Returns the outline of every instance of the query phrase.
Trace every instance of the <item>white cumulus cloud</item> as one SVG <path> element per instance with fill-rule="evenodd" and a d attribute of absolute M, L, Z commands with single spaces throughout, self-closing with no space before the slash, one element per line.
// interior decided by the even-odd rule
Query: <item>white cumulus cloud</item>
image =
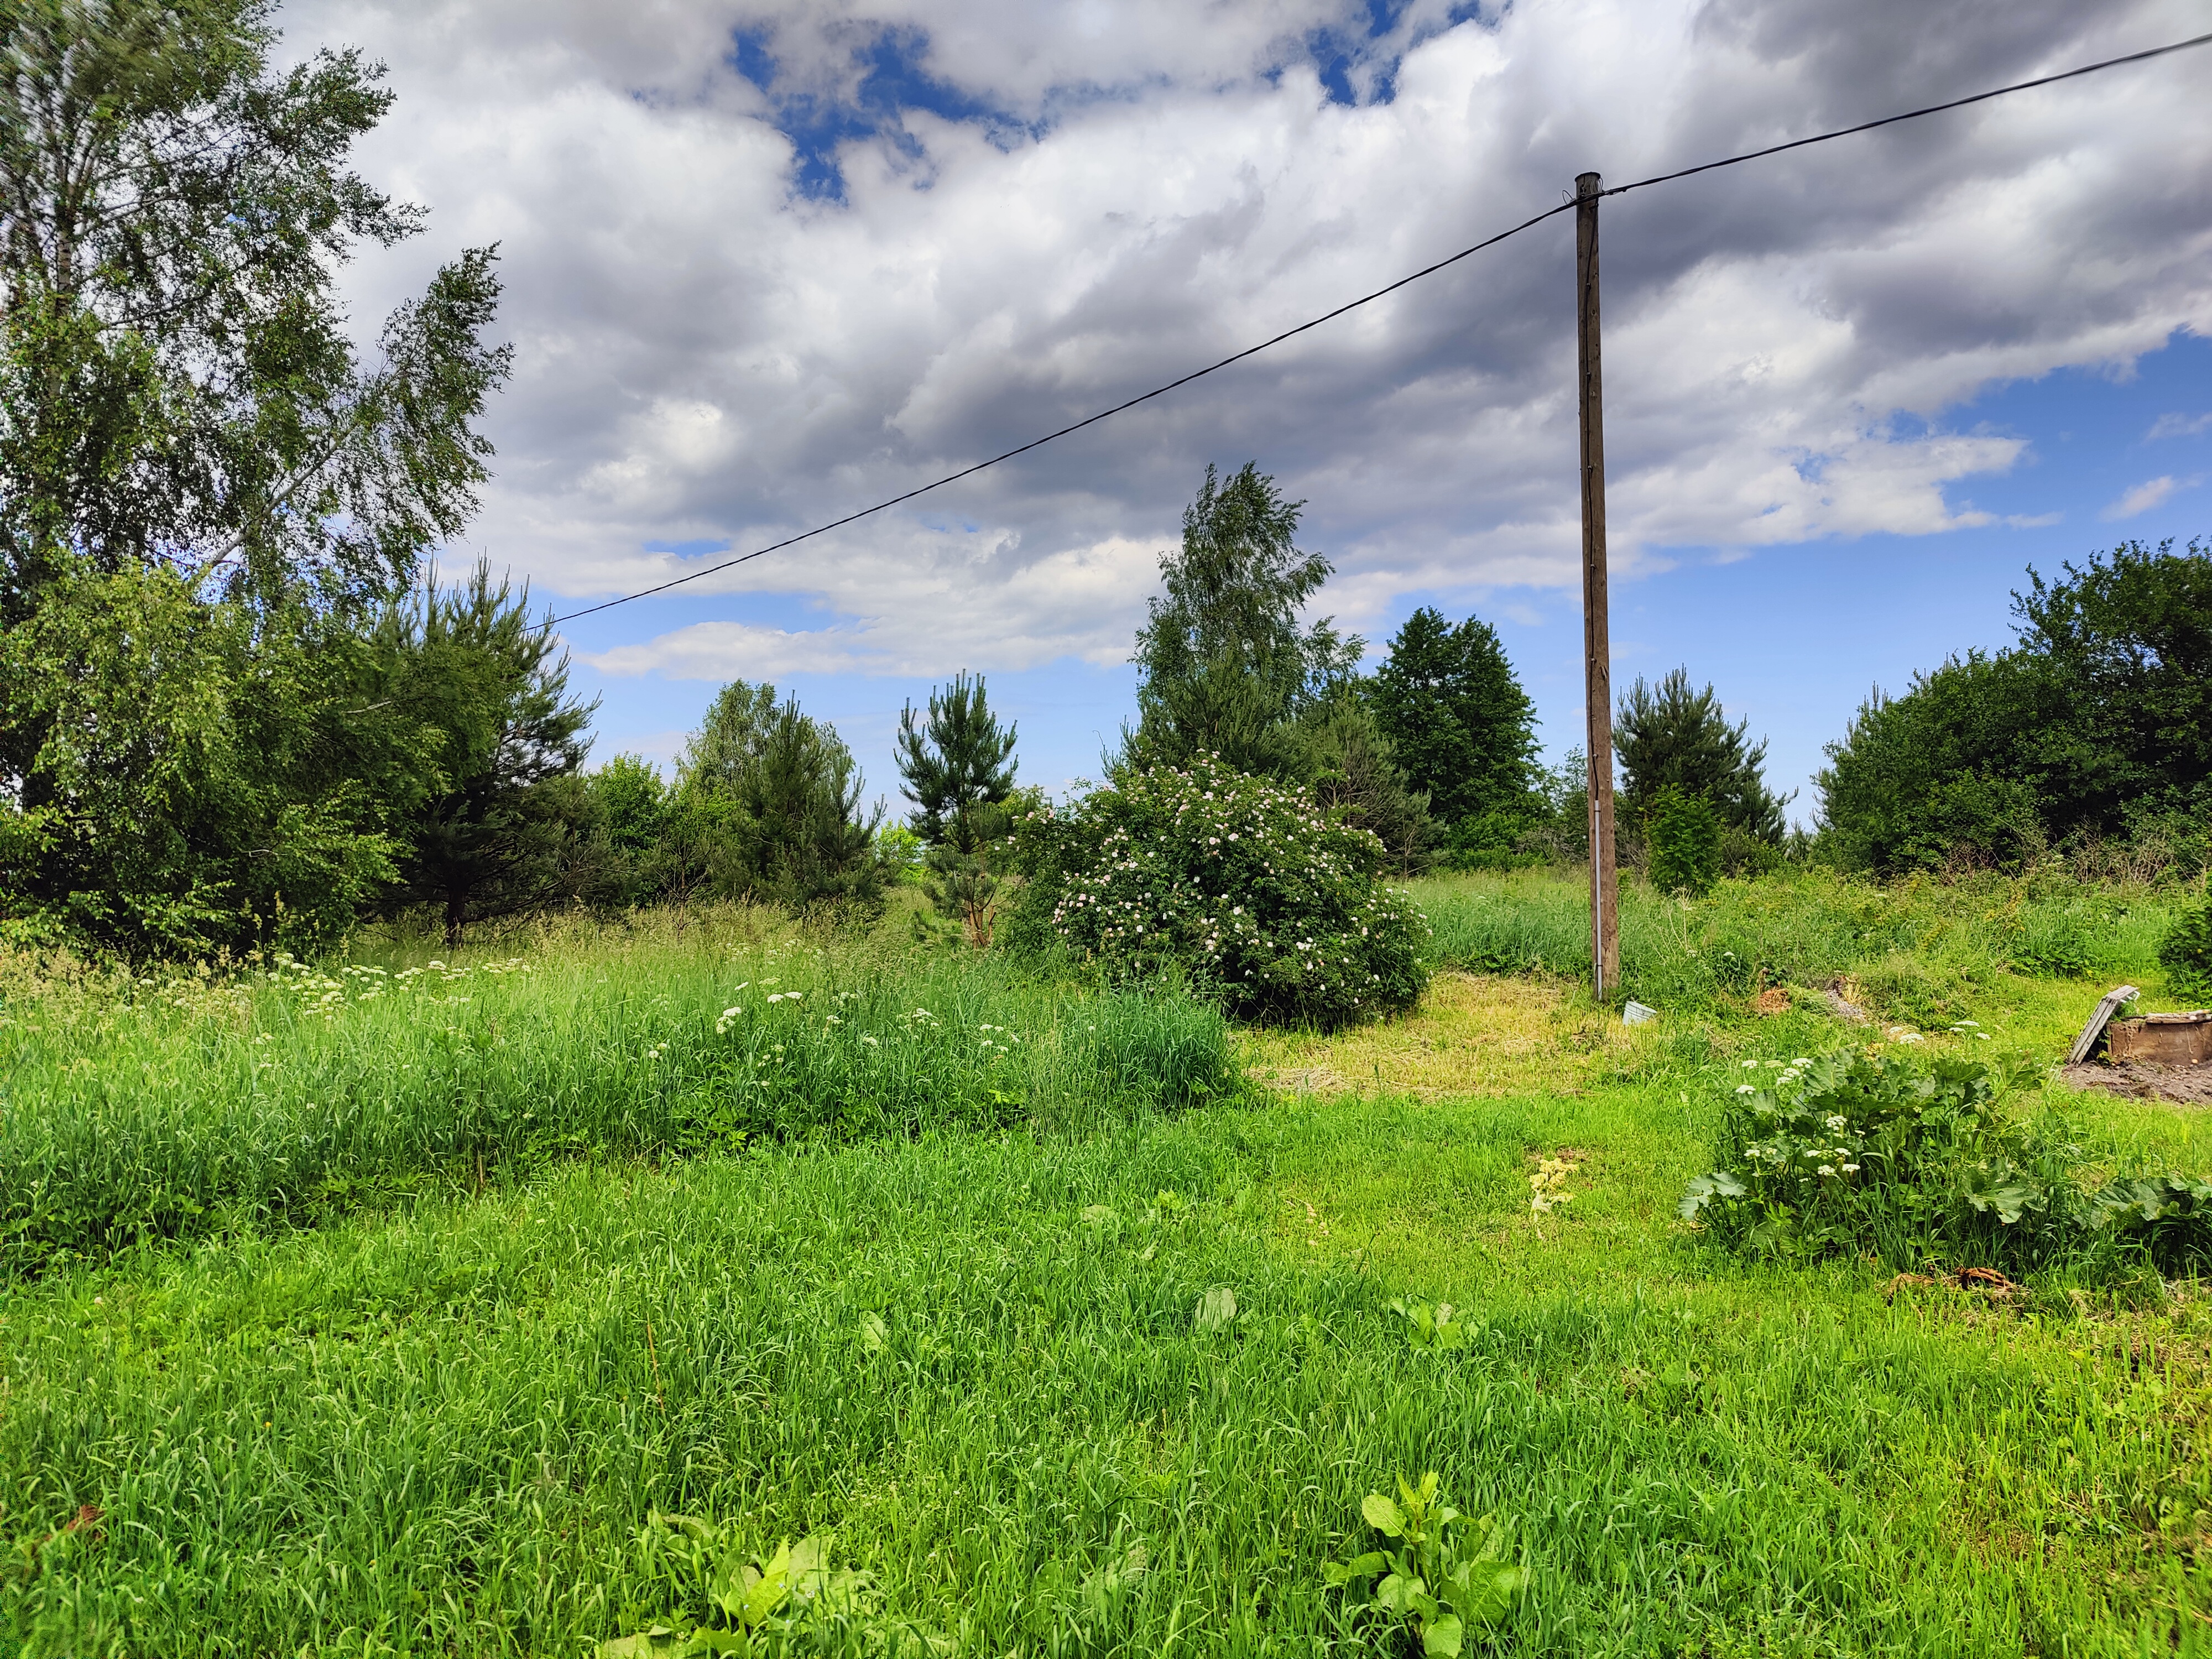
<path fill-rule="evenodd" d="M 292 50 L 349 41 L 388 62 L 398 108 L 360 153 L 365 174 L 433 210 L 431 233 L 349 276 L 365 325 L 464 244 L 499 242 L 517 373 L 490 416 L 498 472 L 470 544 L 576 606 L 696 569 L 676 548 L 759 546 L 1021 442 L 1302 320 L 1556 202 L 1585 167 L 1621 181 L 2181 36 L 2199 24 L 2185 0 L 1936 8 L 1896 0 L 1531 0 L 1456 20 L 1443 0 L 1413 0 L 1378 34 L 1352 0 L 1194 7 L 1163 0 L 924 6 L 916 0 L 300 0 L 278 15 Z M 2187 57 L 2116 71 L 1609 201 L 1603 209 L 1607 439 L 1614 555 L 1623 573 L 1662 568 L 1678 547 L 1746 550 L 1879 532 L 1926 535 L 1985 521 L 1956 492 L 2024 459 L 2017 437 L 1948 425 L 1946 411 L 1993 383 L 2072 365 L 2124 365 L 2180 328 L 2212 328 L 2212 101 Z M 821 629 L 706 620 L 590 658 L 605 672 L 720 677 L 740 663 L 927 674 L 1121 658 L 1205 463 L 1256 459 L 1309 504 L 1304 542 L 1338 563 L 1327 604 L 1357 626 L 1409 588 L 1572 587 L 1577 544 L 1571 221 L 1565 216 L 1264 356 L 969 481 L 688 589 L 728 617 L 756 594 L 811 609 Z"/>
<path fill-rule="evenodd" d="M 2100 517 L 2110 522 L 2132 517 L 2158 507 L 2179 491 L 2194 487 L 2202 481 L 2200 477 L 2177 478 L 2169 475 L 2148 480 L 2128 489 L 2101 513 Z"/>

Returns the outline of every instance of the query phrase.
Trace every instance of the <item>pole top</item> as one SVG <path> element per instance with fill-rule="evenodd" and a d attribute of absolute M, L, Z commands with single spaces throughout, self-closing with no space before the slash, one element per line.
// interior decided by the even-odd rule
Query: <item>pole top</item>
<path fill-rule="evenodd" d="M 1585 199 L 1599 195 L 1601 186 L 1601 175 L 1595 171 L 1579 173 L 1576 181 L 1577 199 Z"/>

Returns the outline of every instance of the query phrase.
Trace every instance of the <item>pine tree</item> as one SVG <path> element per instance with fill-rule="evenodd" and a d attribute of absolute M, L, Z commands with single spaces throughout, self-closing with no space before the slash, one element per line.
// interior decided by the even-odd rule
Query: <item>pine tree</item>
<path fill-rule="evenodd" d="M 430 729 L 436 784 L 401 827 L 404 844 L 396 902 L 429 903 L 441 911 L 447 943 L 458 945 L 467 925 L 534 908 L 556 890 L 552 867 L 571 829 L 588 813 L 586 798 L 570 784 L 590 745 L 586 729 L 598 704 L 579 704 L 567 692 L 568 658 L 558 647 L 550 619 L 533 627 L 527 617 L 528 590 L 491 581 L 488 563 L 479 563 L 467 584 L 441 591 L 434 568 L 411 603 L 389 612 L 381 641 L 387 660 L 386 696 Z"/>
<path fill-rule="evenodd" d="M 861 805 L 865 782 L 848 747 L 832 727 L 801 713 L 794 696 L 778 703 L 774 686 L 738 681 L 723 687 L 688 745 L 668 811 L 662 885 L 679 896 L 699 888 L 802 908 L 824 906 L 871 912 L 879 905 L 884 872 L 875 840 L 882 813 L 866 814 Z"/>
<path fill-rule="evenodd" d="M 1370 694 L 1379 722 L 1412 786 L 1428 794 L 1431 816 L 1455 829 L 1486 816 L 1525 819 L 1534 811 L 1531 793 L 1535 781 L 1534 710 L 1491 626 L 1473 617 L 1453 628 L 1437 610 L 1423 606 L 1403 624 L 1372 681 Z"/>
<path fill-rule="evenodd" d="M 950 844 L 963 853 L 972 850 L 974 807 L 1003 801 L 1013 787 L 1016 726 L 1000 726 L 988 708 L 984 680 L 962 673 L 948 686 L 930 691 L 926 720 L 908 702 L 902 711 L 896 744 L 897 762 L 908 797 L 916 804 L 911 826 L 929 847 Z"/>
<path fill-rule="evenodd" d="M 926 720 L 909 702 L 902 710 L 896 755 L 907 795 L 917 807 L 909 822 L 926 846 L 924 886 L 940 914 L 959 919 L 971 943 L 981 947 L 990 943 L 1000 883 L 994 848 L 1010 830 L 1005 805 L 1014 792 L 1016 726 L 1001 726 L 988 708 L 984 680 L 961 672 L 949 686 L 932 689 Z"/>
<path fill-rule="evenodd" d="M 1767 744 L 1747 743 L 1747 719 L 1730 726 L 1711 685 L 1693 692 L 1686 669 L 1679 668 L 1663 677 L 1656 690 L 1639 676 L 1620 701 L 1614 720 L 1614 740 L 1625 781 L 1620 802 L 1624 817 L 1640 819 L 1655 806 L 1660 789 L 1671 784 L 1684 794 L 1708 800 L 1723 823 L 1770 844 L 1779 842 L 1784 832 L 1784 809 L 1788 800 L 1768 791 L 1762 774 Z"/>

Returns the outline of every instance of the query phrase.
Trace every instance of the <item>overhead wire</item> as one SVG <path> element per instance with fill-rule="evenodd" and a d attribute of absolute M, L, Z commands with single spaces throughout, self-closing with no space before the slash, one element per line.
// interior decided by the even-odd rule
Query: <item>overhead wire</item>
<path fill-rule="evenodd" d="M 841 517 L 720 562 L 549 619 L 556 626 L 687 585 L 848 526 L 991 468 L 1152 400 L 1282 343 L 1485 251 L 1578 205 L 1571 198 L 1511 227 L 1278 334 L 1126 400 L 992 457 Z M 1599 197 L 1613 197 L 2045 86 L 2212 44 L 2212 32 L 2182 40 L 1684 168 L 1601 190 Z"/>

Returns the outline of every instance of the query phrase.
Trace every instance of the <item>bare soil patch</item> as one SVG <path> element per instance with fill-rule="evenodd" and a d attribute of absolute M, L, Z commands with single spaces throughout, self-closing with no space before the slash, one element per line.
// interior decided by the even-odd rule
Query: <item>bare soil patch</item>
<path fill-rule="evenodd" d="M 2176 1066 L 2127 1061 L 2117 1063 L 2093 1060 L 2063 1067 L 2061 1076 L 2075 1087 L 2100 1090 L 2130 1097 L 2158 1099 L 2195 1107 L 2212 1107 L 2212 1065 Z"/>

